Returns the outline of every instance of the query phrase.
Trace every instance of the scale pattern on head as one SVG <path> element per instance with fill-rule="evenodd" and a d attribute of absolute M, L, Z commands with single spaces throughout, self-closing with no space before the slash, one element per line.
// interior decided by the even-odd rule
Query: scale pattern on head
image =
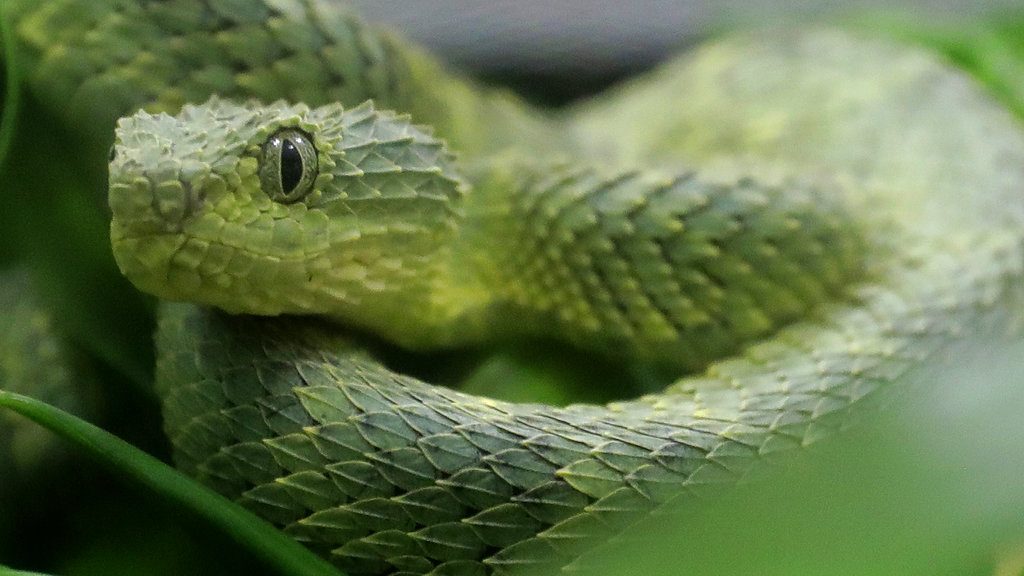
<path fill-rule="evenodd" d="M 244 105 L 214 98 L 201 106 L 186 106 L 178 116 L 140 112 L 119 122 L 110 167 L 111 231 L 115 257 L 126 276 L 143 289 L 167 299 L 199 301 L 233 311 L 262 314 L 331 312 L 342 316 L 355 307 L 353 322 L 409 301 L 424 301 L 415 297 L 434 276 L 430 270 L 445 263 L 445 251 L 455 227 L 462 184 L 442 143 L 400 116 L 376 110 L 370 102 L 346 111 L 338 104 L 316 108 L 279 102 L 266 106 L 252 102 Z"/>

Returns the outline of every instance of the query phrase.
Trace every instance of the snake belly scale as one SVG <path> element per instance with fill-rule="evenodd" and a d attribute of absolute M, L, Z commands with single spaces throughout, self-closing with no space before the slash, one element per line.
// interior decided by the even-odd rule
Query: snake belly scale
<path fill-rule="evenodd" d="M 776 31 L 718 39 L 631 83 L 554 117 L 458 79 L 401 41 L 366 27 L 330 2 L 253 2 L 234 12 L 227 2 L 64 2 L 14 3 L 18 37 L 37 66 L 27 80 L 42 101 L 108 144 L 113 118 L 146 108 L 119 121 L 110 169 L 113 248 L 122 271 L 140 288 L 164 298 L 221 307 L 237 317 L 190 304 L 166 304 L 157 336 L 157 384 L 178 466 L 266 517 L 352 574 L 481 574 L 566 566 L 652 509 L 707 485 L 736 481 L 765 457 L 805 445 L 843 426 L 858 410 L 951 349 L 951 342 L 981 333 L 1020 334 L 1024 236 L 1024 138 L 1015 119 L 966 76 L 924 51 L 831 29 Z M 426 350 L 530 337 L 557 338 L 586 350 L 672 369 L 682 376 L 663 392 L 605 406 L 556 407 L 505 403 L 436 387 L 386 369 L 337 324 L 358 327 L 406 348 Z"/>

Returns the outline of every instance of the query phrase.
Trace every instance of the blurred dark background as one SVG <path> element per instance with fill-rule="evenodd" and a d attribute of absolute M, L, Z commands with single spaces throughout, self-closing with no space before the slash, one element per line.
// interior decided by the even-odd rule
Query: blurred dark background
<path fill-rule="evenodd" d="M 715 30 L 777 23 L 833 20 L 873 12 L 912 19 L 925 18 L 940 25 L 989 16 L 1022 7 L 1021 0 L 905 0 L 897 3 L 880 0 L 817 1 L 813 0 L 641 0 L 624 2 L 617 0 L 413 0 L 350 0 L 350 4 L 369 20 L 381 23 L 424 45 L 457 67 L 483 78 L 512 87 L 541 102 L 556 105 L 597 91 L 624 77 L 650 67 Z"/>

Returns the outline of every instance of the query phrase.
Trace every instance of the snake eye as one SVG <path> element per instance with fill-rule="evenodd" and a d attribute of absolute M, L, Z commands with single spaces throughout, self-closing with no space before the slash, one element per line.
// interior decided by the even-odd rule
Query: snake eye
<path fill-rule="evenodd" d="M 317 153 L 310 137 L 302 131 L 294 129 L 282 129 L 269 137 L 262 147 L 259 174 L 262 188 L 272 199 L 284 203 L 290 203 L 300 200 L 311 190 L 318 171 Z"/>

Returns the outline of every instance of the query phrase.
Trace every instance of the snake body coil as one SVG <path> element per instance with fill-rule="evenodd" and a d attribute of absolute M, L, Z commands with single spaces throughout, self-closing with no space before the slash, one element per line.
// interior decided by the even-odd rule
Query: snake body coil
<path fill-rule="evenodd" d="M 107 36 L 85 33 L 66 40 L 93 49 L 80 61 L 36 32 L 58 17 L 45 9 L 21 19 L 23 41 L 36 48 L 40 71 L 31 79 L 44 94 L 73 93 L 68 114 L 92 117 L 108 83 L 126 87 L 124 108 L 148 102 L 152 113 L 208 96 L 282 98 L 306 104 L 209 101 L 170 115 L 141 112 L 119 122 L 109 180 L 114 252 L 124 273 L 141 288 L 166 298 L 211 304 L 236 313 L 323 315 L 415 350 L 534 337 L 556 338 L 633 363 L 657 365 L 685 375 L 661 393 L 604 407 L 519 405 L 474 397 L 391 372 L 334 325 L 317 319 L 232 317 L 185 304 L 166 307 L 158 335 L 158 384 L 178 465 L 278 524 L 352 573 L 482 573 L 565 566 L 651 509 L 708 484 L 737 480 L 764 457 L 807 444 L 844 424 L 860 405 L 942 355 L 954 340 L 984 333 L 1019 334 L 1024 265 L 1024 137 L 1014 119 L 964 76 L 923 52 L 827 29 L 744 36 L 714 42 L 641 80 L 556 118 L 545 118 L 506 96 L 487 94 L 446 75 L 425 57 L 321 3 L 256 3 L 243 20 L 210 0 L 177 21 L 157 3 L 113 3 L 90 14 L 89 25 L 112 34 L 134 19 L 147 22 L 170 55 L 146 51 L 90 58 Z M 157 65 L 154 78 L 132 72 Z"/>

